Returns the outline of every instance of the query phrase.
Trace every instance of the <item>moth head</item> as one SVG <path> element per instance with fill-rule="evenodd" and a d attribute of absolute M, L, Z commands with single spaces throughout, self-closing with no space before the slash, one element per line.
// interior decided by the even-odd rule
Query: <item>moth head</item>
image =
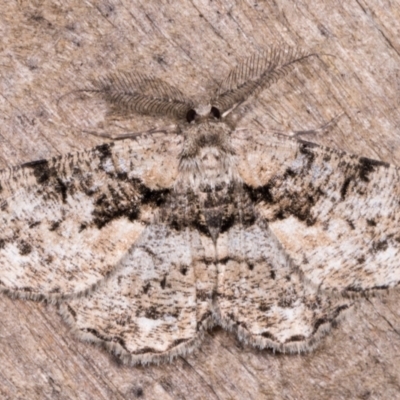
<path fill-rule="evenodd" d="M 202 159 L 199 154 L 205 151 L 209 153 L 211 159 L 215 151 L 221 153 L 221 159 L 229 154 L 233 154 L 229 137 L 231 133 L 232 129 L 223 119 L 219 109 L 209 102 L 205 103 L 199 103 L 189 110 L 186 115 L 186 119 L 189 123 L 189 127 L 186 126 L 184 130 L 185 142 L 184 148 L 181 155 L 184 159 L 192 158 Z"/>
<path fill-rule="evenodd" d="M 215 121 L 221 119 L 221 114 L 219 109 L 209 104 L 201 104 L 196 107 L 189 110 L 186 114 L 186 118 L 187 122 L 192 123 L 201 123 L 207 121 Z"/>

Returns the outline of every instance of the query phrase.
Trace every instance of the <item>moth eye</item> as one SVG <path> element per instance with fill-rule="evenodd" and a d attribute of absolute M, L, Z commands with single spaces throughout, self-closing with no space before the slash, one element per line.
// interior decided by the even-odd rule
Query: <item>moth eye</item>
<path fill-rule="evenodd" d="M 197 114 L 195 110 L 193 109 L 191 109 L 187 112 L 186 117 L 187 122 L 191 123 L 195 118 Z"/>
<path fill-rule="evenodd" d="M 211 114 L 214 118 L 219 119 L 221 118 L 221 114 L 219 109 L 213 106 L 211 108 L 210 114 L 211 112 Z"/>

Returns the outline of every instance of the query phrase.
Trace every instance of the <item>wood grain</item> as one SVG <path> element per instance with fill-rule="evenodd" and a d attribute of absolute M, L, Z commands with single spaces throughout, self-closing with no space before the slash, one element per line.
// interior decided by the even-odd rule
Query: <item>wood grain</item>
<path fill-rule="evenodd" d="M 168 121 L 136 117 L 127 121 L 107 121 L 102 104 L 90 108 L 84 97 L 70 92 L 90 86 L 92 80 L 116 70 L 150 73 L 177 87 L 188 95 L 206 98 L 217 82 L 225 77 L 237 60 L 271 45 L 284 43 L 318 52 L 322 56 L 300 67 L 253 102 L 239 125 L 265 131 L 312 129 L 343 113 L 337 125 L 326 134 L 313 137 L 313 141 L 350 152 L 400 165 L 400 91 L 400 6 L 398 1 L 380 0 L 333 1 L 315 0 L 260 2 L 223 0 L 186 2 L 109 0 L 67 1 L 46 0 L 26 1 L 0 1 L 0 168 L 94 146 L 102 141 L 84 131 L 90 129 L 103 129 L 115 132 L 136 131 L 167 125 Z M 393 294 L 359 302 L 359 306 L 311 354 L 283 355 L 242 345 L 234 336 L 217 328 L 210 331 L 201 347 L 191 355 L 166 365 L 141 367 L 120 366 L 106 351 L 78 341 L 70 333 L 53 306 L 0 297 L 0 397 L 6 399 L 347 399 L 394 399 L 400 397 L 400 294 Z"/>

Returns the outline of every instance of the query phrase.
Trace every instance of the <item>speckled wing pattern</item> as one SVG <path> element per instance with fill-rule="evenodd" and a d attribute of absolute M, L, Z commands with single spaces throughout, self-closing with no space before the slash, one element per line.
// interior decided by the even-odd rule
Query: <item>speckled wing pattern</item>
<path fill-rule="evenodd" d="M 96 90 L 108 104 L 112 113 L 136 113 L 177 118 L 180 122 L 178 133 L 150 133 L 122 141 L 108 143 L 89 150 L 29 163 L 0 172 L 0 290 L 14 297 L 57 302 L 64 318 L 78 338 L 103 345 L 124 362 L 132 364 L 164 361 L 187 353 L 199 345 L 206 330 L 216 324 L 236 333 L 239 339 L 258 347 L 290 352 L 312 349 L 340 315 L 351 306 L 357 296 L 397 286 L 400 281 L 400 170 L 383 162 L 350 155 L 311 143 L 254 131 L 235 130 L 228 121 L 229 114 L 255 93 L 289 72 L 295 65 L 314 55 L 290 49 L 272 49 L 251 57 L 234 69 L 207 105 L 194 106 L 180 91 L 161 81 L 134 73 L 115 73 L 101 80 Z"/>

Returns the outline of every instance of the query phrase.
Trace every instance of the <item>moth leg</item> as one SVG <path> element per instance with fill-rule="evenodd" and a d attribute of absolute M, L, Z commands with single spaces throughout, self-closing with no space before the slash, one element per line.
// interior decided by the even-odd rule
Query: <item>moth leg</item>
<path fill-rule="evenodd" d="M 278 241 L 270 231 L 266 222 L 259 220 L 251 226 L 244 227 L 236 225 L 223 235 L 219 244 L 219 255 L 218 272 L 218 283 L 216 299 L 216 320 L 224 327 L 235 332 L 242 341 L 261 348 L 269 347 L 282 352 L 292 352 L 307 351 L 313 349 L 337 317 L 351 305 L 346 300 L 321 296 L 314 288 L 305 284 L 300 273 L 296 271 L 291 261 Z"/>
<path fill-rule="evenodd" d="M 293 131 L 289 133 L 289 136 L 294 137 L 299 137 L 305 135 L 314 135 L 325 134 L 336 125 L 338 121 L 344 114 L 345 113 L 340 113 L 342 114 L 337 115 L 329 121 L 321 126 L 313 129 L 307 130 L 305 130 Z"/>
<path fill-rule="evenodd" d="M 112 352 L 125 363 L 131 364 L 167 361 L 179 355 L 185 355 L 197 347 L 211 318 L 210 305 L 212 296 L 208 294 L 207 284 L 201 288 L 196 287 L 196 279 L 200 279 L 199 270 L 206 271 L 201 265 L 202 249 L 198 233 L 187 228 L 181 231 L 172 230 L 165 225 L 149 225 L 135 245 L 124 258 L 113 275 L 90 294 L 61 304 L 60 312 L 77 336 L 82 339 L 100 344 Z M 203 289 L 202 296 L 198 290 Z"/>
<path fill-rule="evenodd" d="M 112 140 L 119 140 L 130 139 L 142 136 L 149 135 L 156 133 L 164 133 L 166 134 L 171 133 L 175 133 L 179 131 L 178 125 L 174 124 L 174 125 L 167 126 L 163 128 L 155 128 L 145 131 L 133 132 L 113 134 L 113 133 L 84 130 L 82 131 L 95 136 Z"/>
<path fill-rule="evenodd" d="M 307 130 L 292 131 L 272 130 L 267 131 L 279 136 L 292 138 L 296 138 L 301 140 L 301 136 L 306 135 L 313 135 L 315 136 L 321 134 L 325 134 L 331 129 L 335 126 L 338 121 L 345 113 L 341 113 L 333 118 L 331 120 L 319 127 Z M 259 124 L 264 130 L 265 130 L 263 125 Z M 245 130 L 240 128 L 236 131 Z"/>

